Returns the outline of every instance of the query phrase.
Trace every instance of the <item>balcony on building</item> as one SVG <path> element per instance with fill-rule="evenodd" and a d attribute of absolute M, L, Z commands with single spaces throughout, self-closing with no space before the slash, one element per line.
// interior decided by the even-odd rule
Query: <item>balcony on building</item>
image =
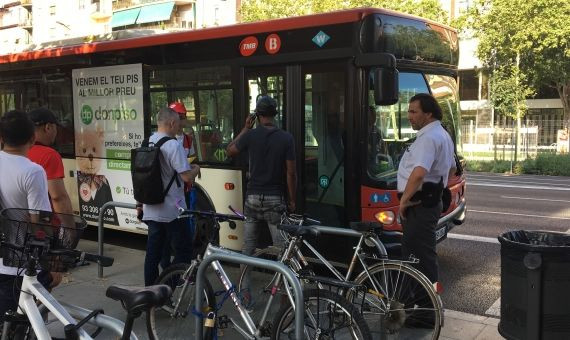
<path fill-rule="evenodd" d="M 114 31 L 118 30 L 139 28 L 150 29 L 172 30 L 183 29 L 190 29 L 194 28 L 194 19 L 195 13 L 193 12 L 194 0 L 159 1 L 153 0 L 118 0 L 113 2 L 113 15 L 111 21 L 111 26 Z"/>

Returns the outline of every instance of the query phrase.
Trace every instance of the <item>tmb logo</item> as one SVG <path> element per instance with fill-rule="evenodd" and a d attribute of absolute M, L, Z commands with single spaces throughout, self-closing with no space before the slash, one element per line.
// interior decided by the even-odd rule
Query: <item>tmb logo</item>
<path fill-rule="evenodd" d="M 257 49 L 258 45 L 258 41 L 256 37 L 254 36 L 250 36 L 245 38 L 241 41 L 239 48 L 240 50 L 240 54 L 243 56 L 251 56 Z"/>

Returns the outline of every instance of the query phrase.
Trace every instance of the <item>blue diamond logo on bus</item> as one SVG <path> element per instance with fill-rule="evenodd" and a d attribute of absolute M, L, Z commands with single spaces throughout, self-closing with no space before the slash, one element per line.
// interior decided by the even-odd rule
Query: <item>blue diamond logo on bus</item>
<path fill-rule="evenodd" d="M 313 38 L 312 40 L 314 43 L 320 47 L 324 46 L 327 42 L 327 41 L 331 39 L 327 34 L 322 31 L 319 31 Z"/>

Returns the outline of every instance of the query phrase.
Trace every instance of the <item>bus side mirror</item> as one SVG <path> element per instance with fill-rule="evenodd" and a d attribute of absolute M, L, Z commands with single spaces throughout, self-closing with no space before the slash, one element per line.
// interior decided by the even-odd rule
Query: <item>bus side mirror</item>
<path fill-rule="evenodd" d="M 392 105 L 398 102 L 399 98 L 399 75 L 398 71 L 394 68 L 376 68 L 374 71 L 374 99 L 376 105 Z"/>

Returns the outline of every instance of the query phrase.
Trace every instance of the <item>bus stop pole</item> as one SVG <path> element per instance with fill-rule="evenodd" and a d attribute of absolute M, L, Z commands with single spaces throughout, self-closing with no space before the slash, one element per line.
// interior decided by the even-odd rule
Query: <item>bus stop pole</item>
<path fill-rule="evenodd" d="M 208 245 L 204 258 L 200 264 L 197 271 L 195 286 L 196 290 L 195 297 L 195 309 L 202 312 L 202 303 L 205 274 L 206 269 L 212 262 L 219 261 L 223 261 L 263 268 L 282 273 L 289 282 L 294 292 L 295 306 L 295 331 L 296 339 L 300 340 L 303 339 L 304 310 L 303 305 L 304 298 L 300 283 L 292 270 L 282 263 L 274 261 L 262 259 L 244 255 L 222 248 L 211 245 Z M 196 334 L 196 339 L 203 339 L 202 317 L 196 316 L 195 324 Z"/>
<path fill-rule="evenodd" d="M 127 203 L 112 201 L 104 203 L 101 207 L 99 211 L 98 222 L 98 255 L 103 256 L 104 250 L 103 243 L 104 245 L 104 226 L 103 228 L 104 223 L 103 219 L 104 211 L 109 207 L 116 207 L 132 209 L 136 209 L 136 205 L 131 203 Z M 98 264 L 98 277 L 99 279 L 103 278 L 103 268 L 99 262 Z"/>

